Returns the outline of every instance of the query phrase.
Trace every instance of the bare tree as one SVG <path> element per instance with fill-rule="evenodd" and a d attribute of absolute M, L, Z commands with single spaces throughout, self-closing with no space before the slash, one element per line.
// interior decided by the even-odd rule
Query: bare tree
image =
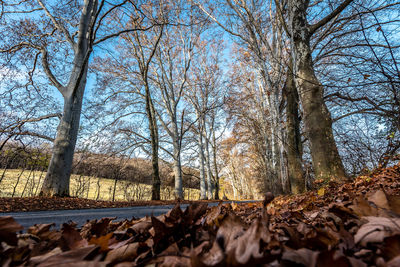
<path fill-rule="evenodd" d="M 33 53 L 34 64 L 31 73 L 35 71 L 40 59 L 41 69 L 46 75 L 51 84 L 56 88 L 62 96 L 64 101 L 64 108 L 53 146 L 53 152 L 48 170 L 41 191 L 41 195 L 55 195 L 62 196 L 69 195 L 69 183 L 73 156 L 77 138 L 82 107 L 82 102 L 87 80 L 89 60 L 95 46 L 121 34 L 139 30 L 143 31 L 148 29 L 141 26 L 122 30 L 113 27 L 113 23 L 109 24 L 103 23 L 117 10 L 123 6 L 132 11 L 132 16 L 126 18 L 138 21 L 145 20 L 138 11 L 138 3 L 124 0 L 114 4 L 107 3 L 106 1 L 86 0 L 81 4 L 77 1 L 48 3 L 41 0 L 35 2 L 22 2 L 10 3 L 4 7 L 11 13 L 21 13 L 21 9 L 27 15 L 32 14 L 30 18 L 17 19 L 18 29 L 14 39 L 8 34 L 7 42 L 0 51 L 9 55 Z M 62 68 L 70 65 L 69 70 L 55 72 L 54 69 L 58 69 L 56 63 L 60 64 Z M 11 25 L 7 25 L 2 32 L 10 30 Z M 44 18 L 39 20 L 39 12 Z M 70 63 L 62 57 L 71 59 Z"/>
<path fill-rule="evenodd" d="M 158 119 L 171 140 L 172 146 L 173 169 L 175 177 L 175 197 L 183 199 L 182 182 L 182 172 L 181 153 L 183 136 L 191 127 L 185 124 L 186 111 L 183 97 L 186 92 L 188 79 L 188 75 L 191 65 L 196 43 L 200 41 L 200 36 L 204 29 L 204 23 L 200 15 L 193 14 L 197 10 L 190 9 L 191 14 L 186 13 L 187 8 L 183 6 L 183 3 L 178 2 L 173 10 L 176 14 L 170 13 L 174 17 L 175 25 L 165 28 L 165 32 L 164 36 L 161 40 L 155 55 L 155 64 L 153 65 L 152 76 L 154 76 L 154 84 L 158 88 L 160 96 L 156 110 Z"/>

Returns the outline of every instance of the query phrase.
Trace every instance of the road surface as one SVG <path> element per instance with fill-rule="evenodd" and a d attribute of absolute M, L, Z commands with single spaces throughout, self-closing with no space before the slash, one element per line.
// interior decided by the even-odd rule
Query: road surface
<path fill-rule="evenodd" d="M 105 217 L 117 217 L 116 220 L 131 219 L 133 217 L 138 218 L 146 216 L 157 216 L 168 212 L 174 205 L 168 205 L 164 206 L 141 206 L 135 207 L 113 208 L 92 209 L 70 210 L 40 211 L 0 213 L 0 216 L 11 216 L 26 229 L 34 224 L 55 223 L 57 229 L 64 223 L 70 221 L 74 221 L 80 226 L 84 224 L 87 220 L 98 219 Z M 184 210 L 187 206 L 187 204 L 182 204 L 180 209 Z M 208 205 L 217 205 L 217 203 L 211 203 Z"/>
<path fill-rule="evenodd" d="M 0 212 L 0 216 L 11 216 L 26 229 L 35 224 L 40 224 L 55 223 L 56 230 L 64 223 L 72 221 L 78 224 L 78 226 L 82 226 L 86 221 L 106 217 L 117 217 L 115 221 L 126 219 L 132 219 L 132 217 L 139 218 L 146 216 L 157 216 L 166 213 L 175 206 L 173 205 L 166 205 L 160 206 L 142 206 L 118 208 L 87 209 L 75 210 L 66 210 L 44 211 L 16 212 L 12 212 L 4 213 Z M 180 207 L 184 211 L 189 204 L 181 204 Z M 219 203 L 208 203 L 209 206 L 215 206 Z M 237 202 L 249 202 L 247 201 L 234 201 Z"/>

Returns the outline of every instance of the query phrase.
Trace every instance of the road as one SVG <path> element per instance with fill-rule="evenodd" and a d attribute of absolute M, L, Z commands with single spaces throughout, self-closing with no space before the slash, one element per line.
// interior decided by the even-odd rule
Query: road
<path fill-rule="evenodd" d="M 117 217 L 116 220 L 131 219 L 133 217 L 138 218 L 146 216 L 157 216 L 168 212 L 174 205 L 169 205 L 167 206 L 140 206 L 136 207 L 114 208 L 93 209 L 71 210 L 42 211 L 20 212 L 0 213 L 0 216 L 11 216 L 26 229 L 34 224 L 55 223 L 57 229 L 64 223 L 70 221 L 74 221 L 80 226 L 84 224 L 87 220 L 98 219 L 105 217 Z M 184 210 L 187 206 L 187 204 L 182 204 L 180 209 Z M 213 205 L 216 203 L 212 203 L 209 205 Z"/>
<path fill-rule="evenodd" d="M 70 221 L 74 221 L 80 226 L 84 224 L 87 220 L 98 219 L 105 217 L 117 217 L 116 220 L 131 219 L 132 217 L 139 218 L 146 216 L 157 216 L 168 212 L 174 205 L 167 205 L 163 206 L 143 206 L 119 208 L 88 209 L 76 210 L 67 210 L 45 211 L 20 212 L 0 213 L 0 216 L 11 216 L 26 229 L 34 224 L 55 223 L 57 229 L 64 223 Z M 181 209 L 183 210 L 189 205 L 185 204 L 181 204 Z M 214 206 L 219 203 L 209 203 L 208 206 Z"/>

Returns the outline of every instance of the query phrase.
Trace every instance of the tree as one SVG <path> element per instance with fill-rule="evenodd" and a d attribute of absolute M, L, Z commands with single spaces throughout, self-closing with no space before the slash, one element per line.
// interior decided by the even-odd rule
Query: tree
<path fill-rule="evenodd" d="M 109 56 L 104 60 L 98 60 L 97 69 L 107 74 L 103 79 L 103 83 L 102 87 L 107 87 L 113 92 L 108 92 L 106 98 L 119 96 L 120 98 L 127 97 L 127 102 L 128 106 L 130 101 L 134 107 L 138 96 L 144 100 L 150 138 L 146 140 L 150 143 L 151 147 L 150 151 L 143 149 L 151 155 L 152 167 L 152 200 L 160 200 L 160 193 L 161 185 L 159 167 L 159 133 L 156 114 L 152 94 L 152 85 L 149 76 L 150 66 L 163 34 L 163 30 L 164 24 L 147 31 L 137 31 L 126 34 L 121 38 L 123 40 L 120 44 L 117 51 L 113 51 L 115 55 Z M 145 11 L 148 18 L 152 17 L 152 21 L 162 21 L 167 24 L 166 18 L 163 17 L 163 4 L 159 5 L 149 5 Z M 112 83 L 104 81 L 111 78 L 120 80 L 124 84 L 125 90 L 120 89 L 122 83 L 117 83 L 114 89 Z M 124 131 L 140 137 L 140 135 L 137 130 L 136 132 L 125 127 Z M 125 25 L 123 21 L 119 21 L 121 28 L 128 30 L 130 25 Z M 122 116 L 118 116 L 115 120 L 117 121 L 129 115 L 129 111 Z M 118 99 L 114 103 L 118 106 Z M 132 21 L 133 24 L 137 24 L 137 21 Z M 139 25 L 134 26 L 139 28 Z"/>
<path fill-rule="evenodd" d="M 218 172 L 216 164 L 216 149 L 215 145 L 216 140 L 215 136 L 217 115 L 218 110 L 223 106 L 224 88 L 222 88 L 222 76 L 221 61 L 223 45 L 217 41 L 213 40 L 216 35 L 209 33 L 209 40 L 205 39 L 197 44 L 198 53 L 193 58 L 193 66 L 190 75 L 188 90 L 186 97 L 187 101 L 193 106 L 196 116 L 197 126 L 194 130 L 194 134 L 197 135 L 200 176 L 200 199 L 211 199 L 215 197 L 213 193 L 214 184 L 217 182 Z M 211 157 L 211 148 L 213 151 L 213 164 Z M 212 167 L 210 167 L 214 164 L 214 174 Z M 215 180 L 213 183 L 213 176 Z"/>
<path fill-rule="evenodd" d="M 313 34 L 319 29 L 343 11 L 353 0 L 346 0 L 340 4 L 337 8 L 315 24 L 309 25 L 307 18 L 307 11 L 309 7 L 309 1 L 288 1 L 289 24 L 286 28 L 291 40 L 293 59 L 293 70 L 297 87 L 303 110 L 303 118 L 305 126 L 305 131 L 310 144 L 310 148 L 315 176 L 319 179 L 330 180 L 328 179 L 342 180 L 346 178 L 344 169 L 334 138 L 332 128 L 332 119 L 324 101 L 324 88 L 315 74 L 312 57 L 312 51 L 310 41 Z M 275 1 L 279 13 L 281 8 L 279 3 Z M 281 23 L 286 23 L 282 19 Z M 279 17 L 282 18 L 282 13 Z"/>
<path fill-rule="evenodd" d="M 165 35 L 160 41 L 158 48 L 155 54 L 155 59 L 151 74 L 154 78 L 154 85 L 158 88 L 160 96 L 156 110 L 157 116 L 164 129 L 171 140 L 172 146 L 173 169 L 175 178 L 175 197 L 179 199 L 183 198 L 181 153 L 183 137 L 188 130 L 192 127 L 186 123 L 187 110 L 183 98 L 186 92 L 188 83 L 188 75 L 192 62 L 193 55 L 196 51 L 196 45 L 200 40 L 201 33 L 204 31 L 205 21 L 200 14 L 183 3 L 179 2 L 175 4 L 171 10 L 170 15 L 174 24 L 164 29 Z"/>
<path fill-rule="evenodd" d="M 89 64 L 89 59 L 95 46 L 119 35 L 129 32 L 146 29 L 141 26 L 123 30 L 117 30 L 111 22 L 105 28 L 105 23 L 114 13 L 118 9 L 123 6 L 132 11 L 132 15 L 129 19 L 141 21 L 145 19 L 138 12 L 137 3 L 124 0 L 116 4 L 110 4 L 105 1 L 86 0 L 81 4 L 77 1 L 71 1 L 67 3 L 57 2 L 50 4 L 40 0 L 36 2 L 30 2 L 10 3 L 5 6 L 9 13 L 23 13 L 32 16 L 21 18 L 16 14 L 17 31 L 14 36 L 9 33 L 13 27 L 10 23 L 2 29 L 3 34 L 8 31 L 1 52 L 11 56 L 18 53 L 22 56 L 26 53 L 35 53 L 32 73 L 36 70 L 37 63 L 40 57 L 42 71 L 46 74 L 47 78 L 62 96 L 64 103 L 62 115 L 54 142 L 52 155 L 47 173 L 41 191 L 41 195 L 49 195 L 64 196 L 69 195 L 69 183 L 74 152 L 78 134 L 84 92 L 86 87 Z M 69 64 L 69 71 L 60 71 Z M 57 63 L 62 66 L 57 68 Z"/>

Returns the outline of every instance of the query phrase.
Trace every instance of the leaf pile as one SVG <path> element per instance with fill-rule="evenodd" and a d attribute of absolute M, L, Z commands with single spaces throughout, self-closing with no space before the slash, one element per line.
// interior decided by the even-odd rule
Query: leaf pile
<path fill-rule="evenodd" d="M 61 230 L 52 230 L 52 224 L 37 225 L 30 227 L 26 234 L 16 234 L 22 229 L 11 217 L 0 217 L 0 265 L 5 266 L 127 266 L 195 266 L 199 267 L 216 266 L 356 266 L 400 266 L 400 165 L 366 176 L 357 177 L 354 182 L 340 185 L 332 183 L 315 192 L 309 192 L 299 196 L 273 198 L 272 194 L 267 194 L 264 203 L 220 204 L 216 207 L 208 208 L 206 203 L 194 203 L 182 211 L 178 204 L 165 215 L 113 222 L 113 218 L 89 221 L 80 230 L 73 224 L 63 224 Z"/>

